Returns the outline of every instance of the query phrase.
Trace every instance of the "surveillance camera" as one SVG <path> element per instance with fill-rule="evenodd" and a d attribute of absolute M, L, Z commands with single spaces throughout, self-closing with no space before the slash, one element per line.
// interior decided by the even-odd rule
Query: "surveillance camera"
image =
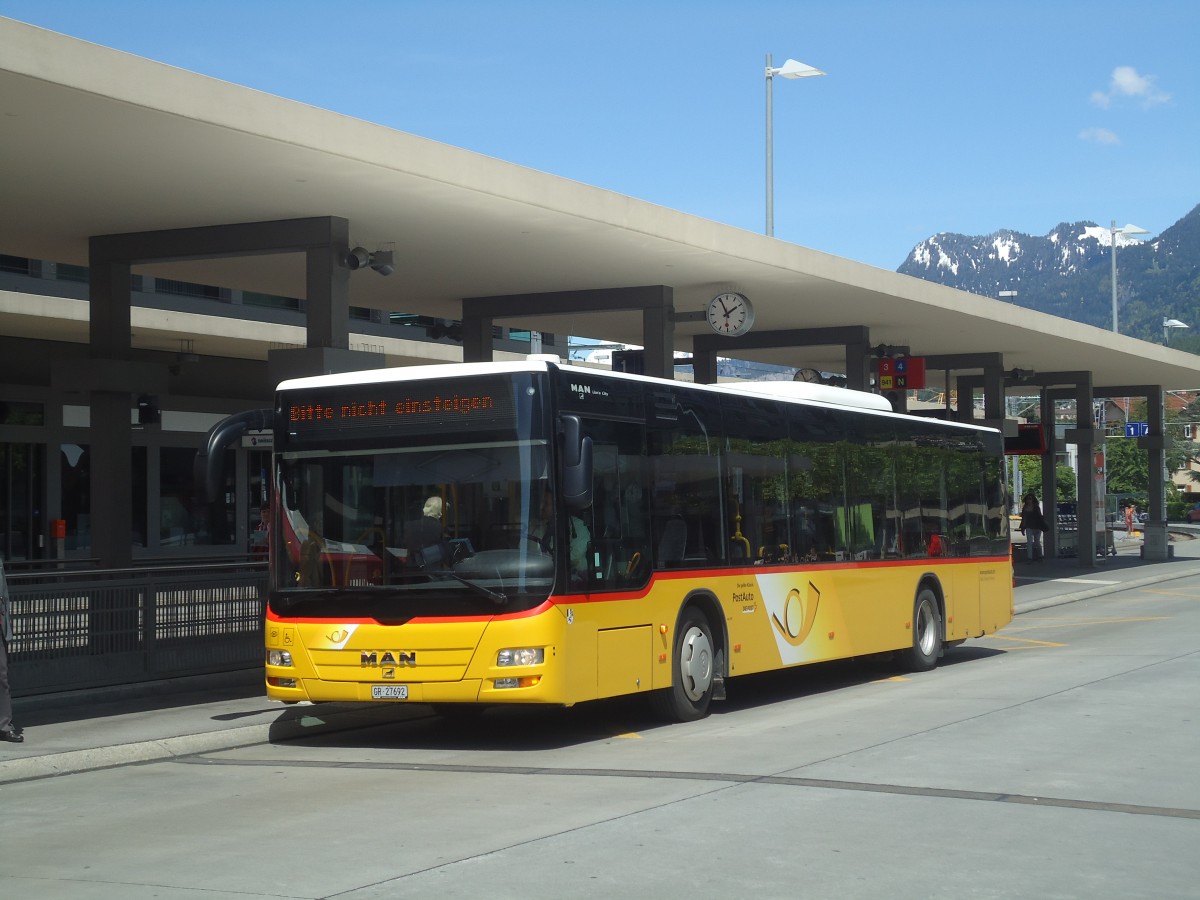
<path fill-rule="evenodd" d="M 370 260 L 371 268 L 383 276 L 391 275 L 394 271 L 393 258 L 393 252 L 388 250 L 379 250 L 370 255 Z"/>

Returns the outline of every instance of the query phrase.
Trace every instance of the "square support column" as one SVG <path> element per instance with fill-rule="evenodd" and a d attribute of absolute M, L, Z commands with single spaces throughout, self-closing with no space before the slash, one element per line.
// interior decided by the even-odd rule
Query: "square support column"
<path fill-rule="evenodd" d="M 1077 498 L 1076 511 L 1078 530 L 1077 542 L 1078 562 L 1081 567 L 1091 568 L 1096 565 L 1098 549 L 1103 552 L 1104 518 L 1096 506 L 1104 504 L 1104 497 L 1098 496 L 1098 478 L 1104 462 L 1098 457 L 1103 454 L 1104 434 L 1095 428 L 1093 413 L 1093 394 L 1090 372 L 1076 382 L 1076 427 L 1067 432 L 1066 440 L 1078 446 Z M 1098 535 L 1103 542 L 1097 547 Z"/>
<path fill-rule="evenodd" d="M 1057 509 L 1057 458 L 1058 442 L 1056 436 L 1054 412 L 1054 402 L 1049 391 L 1043 389 L 1039 391 L 1040 409 L 1040 419 L 1048 433 L 1046 435 L 1046 448 L 1041 457 L 1042 483 L 1041 507 L 1049 527 L 1044 537 L 1044 551 L 1047 556 L 1057 556 L 1060 546 Z"/>
<path fill-rule="evenodd" d="M 1148 436 L 1138 439 L 1138 446 L 1147 451 L 1149 475 L 1148 483 L 1149 491 L 1148 519 L 1144 526 L 1143 559 L 1166 560 L 1171 556 L 1165 504 L 1166 454 L 1169 444 L 1165 428 L 1165 408 L 1162 390 L 1158 388 L 1147 393 L 1148 421 Z"/>
<path fill-rule="evenodd" d="M 306 306 L 307 326 L 306 341 L 309 348 L 349 349 L 349 287 L 351 272 L 344 262 L 348 240 L 348 222 L 344 219 L 330 219 L 331 227 L 327 243 L 306 249 Z"/>

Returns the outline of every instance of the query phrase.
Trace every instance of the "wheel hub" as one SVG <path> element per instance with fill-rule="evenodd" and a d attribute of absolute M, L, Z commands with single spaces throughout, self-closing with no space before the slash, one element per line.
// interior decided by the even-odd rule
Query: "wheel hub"
<path fill-rule="evenodd" d="M 700 700 L 710 688 L 713 680 L 713 650 L 711 640 L 705 632 L 697 627 L 692 627 L 686 633 L 681 644 L 680 667 L 682 686 L 688 698 L 694 702 Z"/>

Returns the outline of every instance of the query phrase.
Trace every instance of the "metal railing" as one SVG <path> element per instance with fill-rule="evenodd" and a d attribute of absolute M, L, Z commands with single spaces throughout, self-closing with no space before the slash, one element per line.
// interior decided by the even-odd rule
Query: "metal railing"
<path fill-rule="evenodd" d="M 14 697 L 253 668 L 263 663 L 263 617 L 267 564 L 245 562 L 104 570 L 16 572 L 8 574 L 14 634 L 9 646 L 10 682 Z"/>

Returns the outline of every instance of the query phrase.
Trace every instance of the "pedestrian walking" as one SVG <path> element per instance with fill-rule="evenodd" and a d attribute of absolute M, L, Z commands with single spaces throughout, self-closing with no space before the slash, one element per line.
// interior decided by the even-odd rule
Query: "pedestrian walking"
<path fill-rule="evenodd" d="M 14 724 L 12 718 L 12 705 L 8 677 L 8 646 L 12 636 L 11 607 L 8 589 L 2 559 L 0 559 L 0 741 L 17 743 L 24 742 L 23 730 Z"/>

